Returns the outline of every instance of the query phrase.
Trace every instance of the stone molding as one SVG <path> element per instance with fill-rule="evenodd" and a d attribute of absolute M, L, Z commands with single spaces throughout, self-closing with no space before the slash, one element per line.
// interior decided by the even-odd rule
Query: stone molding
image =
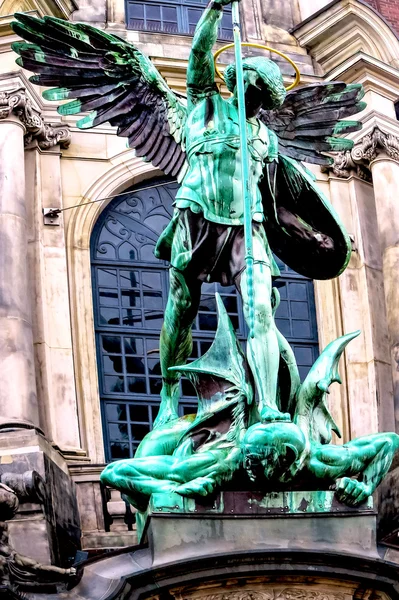
<path fill-rule="evenodd" d="M 362 138 L 350 151 L 341 152 L 334 156 L 334 163 L 330 166 L 324 169 L 325 172 L 332 172 L 336 177 L 343 178 L 348 178 L 352 175 L 356 175 L 362 179 L 367 181 L 371 181 L 371 176 L 370 165 L 381 153 L 385 153 L 390 159 L 399 163 L 399 137 L 389 133 L 385 133 L 376 125 L 373 130 Z"/>
<path fill-rule="evenodd" d="M 68 124 L 58 123 L 47 123 L 43 118 L 40 111 L 35 107 L 27 95 L 25 88 L 21 87 L 12 91 L 0 91 L 0 121 L 6 119 L 12 114 L 18 117 L 21 122 L 24 126 L 26 131 L 24 138 L 25 142 L 25 146 L 29 145 L 33 140 L 37 141 L 39 147 L 43 150 L 47 150 L 59 144 L 64 149 L 68 147 L 71 141 L 71 135 Z"/>
<path fill-rule="evenodd" d="M 298 588 L 294 587 L 281 590 L 274 590 L 272 589 L 267 591 L 253 590 L 248 589 L 240 591 L 230 591 L 197 597 L 196 600 L 344 600 L 344 593 L 333 593 L 329 591 L 313 590 L 306 588 Z"/>

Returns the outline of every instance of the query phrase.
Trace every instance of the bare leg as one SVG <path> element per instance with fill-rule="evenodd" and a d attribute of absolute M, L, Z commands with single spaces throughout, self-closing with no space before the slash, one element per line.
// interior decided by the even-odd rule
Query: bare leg
<path fill-rule="evenodd" d="M 390 467 L 394 456 L 399 447 L 399 436 L 393 433 L 382 433 L 356 439 L 342 446 L 325 445 L 312 448 L 308 466 L 309 470 L 318 478 L 330 478 L 336 481 L 336 492 L 339 499 L 349 505 L 357 505 L 365 501 L 374 491 L 384 478 Z M 354 476 L 359 476 L 359 480 L 350 478 Z"/>
<path fill-rule="evenodd" d="M 247 357 L 255 382 L 259 400 L 258 408 L 262 421 L 290 420 L 290 415 L 286 413 L 281 413 L 277 404 L 277 385 L 280 355 L 279 344 L 272 309 L 272 283 L 269 265 L 262 262 L 255 262 L 254 266 L 255 312 L 255 323 L 254 338 L 249 337 L 247 344 Z M 249 320 L 248 293 L 248 281 L 246 269 L 240 277 L 239 290 L 243 299 L 244 314 L 247 324 Z"/>
<path fill-rule="evenodd" d="M 154 424 L 154 429 L 178 417 L 179 389 L 179 375 L 168 371 L 169 367 L 185 364 L 192 351 L 192 335 L 191 330 L 193 321 L 198 311 L 201 284 L 197 280 L 189 286 L 183 274 L 171 266 L 170 273 L 170 290 L 160 340 L 160 355 L 163 384 L 161 392 L 161 403 L 159 412 Z"/>

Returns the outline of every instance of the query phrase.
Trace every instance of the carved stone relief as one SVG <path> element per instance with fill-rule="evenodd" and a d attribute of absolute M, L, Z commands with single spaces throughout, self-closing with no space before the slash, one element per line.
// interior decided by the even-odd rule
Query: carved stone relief
<path fill-rule="evenodd" d="M 313 590 L 306 588 L 289 587 L 282 589 L 271 589 L 266 591 L 256 590 L 224 591 L 226 592 L 202 596 L 195 597 L 195 600 L 344 600 L 345 596 L 343 593 L 332 593 L 331 591 Z M 184 593 L 180 596 L 180 600 L 186 600 Z"/>
<path fill-rule="evenodd" d="M 18 116 L 21 122 L 25 127 L 26 131 L 25 138 L 25 145 L 27 145 L 36 139 L 41 149 L 46 150 L 59 144 L 63 148 L 67 148 L 71 140 L 71 135 L 68 125 L 60 123 L 46 123 L 41 115 L 40 111 L 34 107 L 31 101 L 27 96 L 24 88 L 20 88 L 13 91 L 0 92 L 0 120 L 8 118 L 12 114 Z"/>
<path fill-rule="evenodd" d="M 332 172 L 336 177 L 347 178 L 353 174 L 367 181 L 371 181 L 370 163 L 377 158 L 381 152 L 385 152 L 388 157 L 399 162 L 399 137 L 384 132 L 376 126 L 369 134 L 365 135 L 359 143 L 354 146 L 352 150 L 338 153 L 334 158 L 334 163 L 329 167 L 324 168 L 324 172 Z"/>

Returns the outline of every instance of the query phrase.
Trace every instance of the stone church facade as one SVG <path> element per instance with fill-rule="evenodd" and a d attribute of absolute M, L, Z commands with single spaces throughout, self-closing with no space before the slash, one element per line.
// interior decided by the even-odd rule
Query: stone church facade
<path fill-rule="evenodd" d="M 18 68 L 10 44 L 17 39 L 10 27 L 13 12 L 20 11 L 86 22 L 116 34 L 134 43 L 150 57 L 173 89 L 183 94 L 192 30 L 205 2 L 94 0 L 2 0 L 0 14 L 0 472 L 21 473 L 35 468 L 47 481 L 50 499 L 44 504 L 24 504 L 10 526 L 14 546 L 42 561 L 66 565 L 79 547 L 92 553 L 137 543 L 133 514 L 117 493 L 100 487 L 99 475 L 106 461 L 133 451 L 131 432 L 125 440 L 122 426 L 113 439 L 106 404 L 121 406 L 118 419 L 130 427 L 141 422 L 137 416 L 120 418 L 137 396 L 140 407 L 155 401 L 156 378 L 145 358 L 146 388 L 134 388 L 141 380 L 125 352 L 116 350 L 118 332 L 103 315 L 114 310 L 112 287 L 98 281 L 92 294 L 98 269 L 110 279 L 118 266 L 95 254 L 94 234 L 100 246 L 105 216 L 120 212 L 126 190 L 174 184 L 163 179 L 163 174 L 136 156 L 108 125 L 81 132 L 74 117 L 59 117 L 54 103 L 45 101 L 28 79 L 29 74 Z M 330 409 L 343 434 L 343 441 L 380 431 L 399 431 L 399 296 L 397 286 L 399 267 L 399 6 L 396 0 L 339 0 L 328 3 L 323 0 L 241 0 L 245 40 L 269 45 L 289 55 L 300 67 L 303 84 L 333 79 L 364 84 L 367 108 L 360 116 L 364 128 L 353 135 L 354 150 L 337 155 L 330 170 L 311 169 L 351 235 L 354 250 L 348 268 L 338 279 L 312 283 L 312 299 L 306 310 L 313 310 L 317 335 L 306 344 L 306 332 L 298 334 L 298 348 L 323 347 L 344 333 L 360 329 L 363 334 L 349 346 L 341 365 L 342 386 L 334 385 L 330 397 Z M 396 466 L 382 487 L 378 500 L 379 534 L 392 561 L 396 556 L 399 497 Z M 218 47 L 230 40 L 227 20 Z M 113 350 L 100 345 L 104 335 L 113 338 Z M 292 72 L 281 62 L 286 81 L 292 81 Z M 144 265 L 139 277 L 155 273 Z M 119 379 L 123 398 L 119 400 L 115 379 Z M 102 360 L 112 362 L 111 376 Z M 112 389 L 107 391 L 107 377 L 113 377 Z M 135 269 L 135 259 L 130 255 L 129 268 Z M 147 340 L 144 320 L 140 334 Z M 139 293 L 144 302 L 146 292 L 144 286 Z M 129 334 L 129 320 L 121 338 Z M 208 342 L 204 333 L 197 344 Z M 118 306 L 123 311 L 123 291 Z M 158 325 L 153 323 L 151 341 Z M 53 213 L 42 209 L 63 209 Z M 152 423 L 149 416 L 143 430 Z M 156 352 L 156 343 L 147 353 Z"/>

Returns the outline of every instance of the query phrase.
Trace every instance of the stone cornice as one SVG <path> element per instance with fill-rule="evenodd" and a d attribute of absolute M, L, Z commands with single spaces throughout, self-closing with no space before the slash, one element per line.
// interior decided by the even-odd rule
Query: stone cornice
<path fill-rule="evenodd" d="M 333 173 L 336 177 L 347 178 L 354 174 L 367 181 L 371 180 L 370 164 L 379 157 L 382 153 L 390 159 L 399 163 L 399 137 L 390 133 L 383 132 L 377 125 L 370 132 L 363 136 L 359 142 L 357 142 L 351 151 L 341 152 L 335 156 L 333 165 L 324 169 Z"/>
<path fill-rule="evenodd" d="M 67 148 L 71 140 L 71 134 L 68 125 L 61 123 L 49 123 L 45 122 L 39 110 L 33 106 L 32 101 L 27 97 L 25 88 L 21 87 L 11 91 L 0 91 L 0 120 L 6 119 L 12 114 L 18 117 L 25 128 L 25 145 L 30 144 L 33 140 L 37 141 L 38 145 L 42 150 L 46 150 L 59 144 L 63 148 Z"/>

